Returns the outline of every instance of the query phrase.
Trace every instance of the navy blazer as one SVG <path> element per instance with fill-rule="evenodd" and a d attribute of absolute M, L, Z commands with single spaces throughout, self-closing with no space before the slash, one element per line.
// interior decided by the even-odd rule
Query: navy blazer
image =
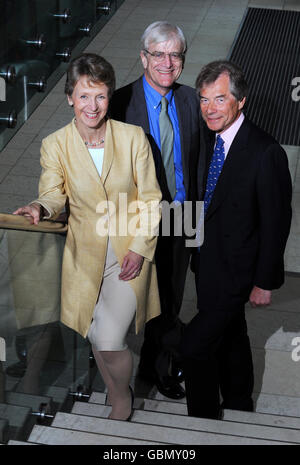
<path fill-rule="evenodd" d="M 188 86 L 175 83 L 173 87 L 175 102 L 179 122 L 183 175 L 183 179 L 186 192 L 186 200 L 192 199 L 196 199 L 196 183 L 194 182 L 199 153 L 200 141 L 200 110 L 199 101 L 195 89 Z M 110 103 L 110 116 L 115 119 L 128 123 L 140 126 L 143 128 L 150 142 L 155 163 L 157 176 L 163 195 L 163 199 L 170 200 L 167 195 L 166 180 L 162 172 L 162 161 L 160 151 L 153 138 L 150 133 L 149 122 L 143 84 L 143 79 L 141 76 L 138 80 L 116 91 L 113 96 Z"/>
<path fill-rule="evenodd" d="M 248 301 L 250 293 L 254 285 L 266 290 L 278 289 L 284 282 L 284 272 L 283 255 L 290 228 L 292 186 L 286 153 L 275 139 L 246 119 L 243 123 L 235 137 L 228 153 L 210 204 L 207 211 L 204 224 L 204 240 L 196 259 L 196 280 L 199 309 L 207 305 L 217 310 L 233 309 Z M 215 134 L 206 130 L 206 163 L 199 164 L 198 171 L 199 200 L 204 198 L 206 179 L 215 139 Z"/>

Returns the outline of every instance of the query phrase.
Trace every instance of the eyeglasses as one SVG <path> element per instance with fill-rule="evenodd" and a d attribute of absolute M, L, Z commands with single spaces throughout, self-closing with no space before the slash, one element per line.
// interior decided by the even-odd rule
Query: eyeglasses
<path fill-rule="evenodd" d="M 156 61 L 161 62 L 165 60 L 166 56 L 169 56 L 170 60 L 174 62 L 178 62 L 183 61 L 185 55 L 183 54 L 185 53 L 174 52 L 168 53 L 157 51 L 151 52 L 148 50 L 144 49 L 144 53 L 145 52 L 152 56 Z"/>

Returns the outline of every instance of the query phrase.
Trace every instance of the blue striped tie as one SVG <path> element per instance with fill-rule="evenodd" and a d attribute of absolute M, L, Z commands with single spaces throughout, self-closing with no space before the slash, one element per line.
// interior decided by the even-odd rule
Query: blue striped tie
<path fill-rule="evenodd" d="M 217 183 L 220 174 L 222 170 L 225 158 L 224 144 L 224 140 L 222 139 L 220 135 L 217 135 L 215 148 L 213 154 L 210 165 L 207 178 L 206 189 L 204 199 L 204 214 L 206 214 L 207 209 L 211 201 L 213 193 Z"/>

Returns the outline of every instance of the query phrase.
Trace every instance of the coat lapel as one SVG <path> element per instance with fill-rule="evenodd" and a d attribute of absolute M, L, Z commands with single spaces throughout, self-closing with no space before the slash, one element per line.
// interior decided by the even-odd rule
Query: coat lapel
<path fill-rule="evenodd" d="M 143 127 L 146 134 L 150 133 L 149 119 L 148 116 L 147 107 L 144 90 L 143 83 L 143 77 L 141 77 L 132 84 L 132 101 L 131 103 L 132 107 L 132 111 L 130 115 L 131 117 L 129 122 Z"/>
<path fill-rule="evenodd" d="M 104 157 L 101 178 L 104 185 L 105 183 L 108 175 L 111 168 L 114 156 L 114 152 L 115 150 L 114 146 L 112 128 L 111 121 L 108 119 L 106 123 L 105 143 L 104 144 Z"/>
<path fill-rule="evenodd" d="M 235 137 L 232 143 L 223 166 L 223 168 L 218 180 L 211 202 L 207 210 L 205 220 L 207 221 L 210 217 L 225 199 L 229 191 L 240 171 L 241 171 L 244 164 L 243 160 L 245 155 L 247 156 L 247 142 L 249 130 L 249 126 L 247 120 L 245 119 L 241 127 Z M 213 150 L 210 144 L 210 153 L 209 160 L 211 159 Z M 207 171 L 208 171 L 209 164 L 208 162 Z"/>

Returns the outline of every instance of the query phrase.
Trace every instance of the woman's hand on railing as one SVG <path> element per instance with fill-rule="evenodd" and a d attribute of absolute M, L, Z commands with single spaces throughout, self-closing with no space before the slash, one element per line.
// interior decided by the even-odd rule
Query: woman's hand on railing
<path fill-rule="evenodd" d="M 19 208 L 13 212 L 14 215 L 18 215 L 27 217 L 29 220 L 31 224 L 35 224 L 36 225 L 38 224 L 40 220 L 41 206 L 36 203 L 32 203 L 34 204 L 27 205 Z"/>

